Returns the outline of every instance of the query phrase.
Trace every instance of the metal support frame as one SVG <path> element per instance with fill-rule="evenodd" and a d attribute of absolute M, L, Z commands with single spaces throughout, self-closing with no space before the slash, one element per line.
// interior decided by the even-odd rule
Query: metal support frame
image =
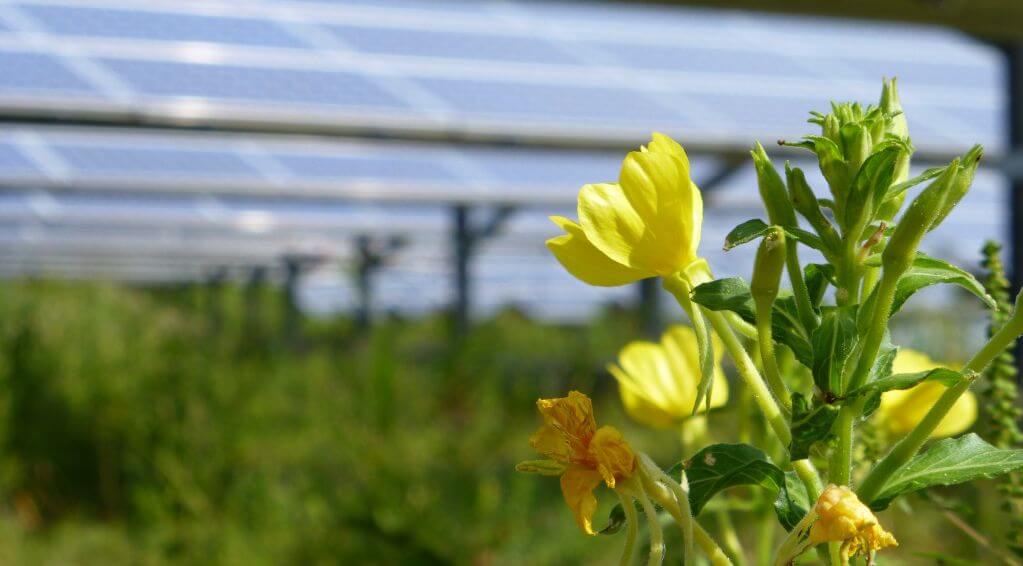
<path fill-rule="evenodd" d="M 305 254 L 286 254 L 281 258 L 285 269 L 284 287 L 285 297 L 284 330 L 286 343 L 295 348 L 301 346 L 301 311 L 298 304 L 298 289 L 303 273 L 310 267 L 322 262 L 324 258 L 320 256 Z"/>
<path fill-rule="evenodd" d="M 357 297 L 357 306 L 355 316 L 357 326 L 364 329 L 369 327 L 372 322 L 373 279 L 375 272 L 389 260 L 394 253 L 404 246 L 405 240 L 399 237 L 392 237 L 383 242 L 375 240 L 370 235 L 362 235 L 356 238 L 355 281 Z"/>
<path fill-rule="evenodd" d="M 1023 42 L 1014 42 L 1002 45 L 1006 62 L 1008 139 L 1006 152 L 1010 166 L 1006 168 L 1009 184 L 1008 189 L 1010 254 L 1009 269 L 1014 290 L 1018 292 L 1023 286 L 1023 173 L 1017 165 L 1023 160 Z M 1023 379 L 1023 343 L 1017 342 L 1016 351 L 1016 360 L 1019 370 L 1018 379 Z"/>
<path fill-rule="evenodd" d="M 452 241 L 454 266 L 453 281 L 455 294 L 452 309 L 452 331 L 456 337 L 464 335 L 468 329 L 471 311 L 472 293 L 470 275 L 470 262 L 478 244 L 484 240 L 495 236 L 514 211 L 514 207 L 507 205 L 498 206 L 487 221 L 478 227 L 474 226 L 471 217 L 472 207 L 467 204 L 459 204 L 452 207 L 453 219 Z"/>
<path fill-rule="evenodd" d="M 659 278 L 648 278 L 641 280 L 637 283 L 638 293 L 638 312 L 641 331 L 644 336 L 651 339 L 657 339 L 664 328 L 660 299 L 661 295 Z M 699 184 L 704 195 L 710 194 L 717 188 L 721 186 L 742 169 L 746 162 L 744 158 L 733 157 L 724 160 L 708 178 Z"/>

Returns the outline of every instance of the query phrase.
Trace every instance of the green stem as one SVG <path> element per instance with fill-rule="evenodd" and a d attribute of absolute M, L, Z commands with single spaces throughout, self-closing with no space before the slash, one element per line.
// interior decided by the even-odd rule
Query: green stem
<path fill-rule="evenodd" d="M 885 333 L 893 304 L 898 281 L 905 269 L 896 269 L 886 268 L 879 283 L 869 326 L 863 347 L 860 351 L 856 366 L 850 378 L 843 388 L 842 392 L 855 390 L 865 384 L 874 363 Z"/>
<path fill-rule="evenodd" d="M 810 302 L 808 289 L 804 279 L 797 252 L 797 244 L 795 240 L 790 239 L 785 242 L 787 247 L 786 260 L 786 267 L 792 287 L 799 318 L 807 333 L 811 332 L 818 326 L 818 320 Z"/>
<path fill-rule="evenodd" d="M 786 415 L 790 415 L 792 408 L 791 395 L 782 378 L 778 367 L 772 335 L 771 318 L 771 304 L 762 305 L 763 301 L 757 301 L 756 325 L 762 362 L 769 387 L 774 395 L 782 404 L 783 409 Z"/>
<path fill-rule="evenodd" d="M 626 539 L 619 564 L 621 566 L 631 566 L 633 560 L 635 544 L 638 532 L 638 516 L 634 504 L 634 499 L 621 491 L 615 490 L 618 496 L 626 518 Z"/>
<path fill-rule="evenodd" d="M 704 309 L 704 314 L 710 321 L 715 331 L 721 339 L 726 349 L 733 360 L 740 376 L 751 391 L 761 411 L 764 415 L 773 431 L 786 447 L 791 443 L 791 432 L 784 416 L 767 385 L 757 370 L 753 361 L 729 325 L 721 312 Z"/>
<path fill-rule="evenodd" d="M 849 485 L 851 480 L 854 424 L 857 413 L 852 407 L 855 403 L 842 407 L 835 421 L 833 428 L 837 437 L 837 442 L 830 460 L 828 470 L 828 482 L 838 485 Z"/>
<path fill-rule="evenodd" d="M 694 535 L 694 521 L 687 493 L 678 482 L 669 476 L 646 455 L 641 453 L 639 471 L 642 482 L 656 500 L 664 506 L 665 501 L 670 501 L 673 497 L 679 509 L 679 516 L 675 518 L 681 529 L 683 541 L 685 561 L 689 562 L 695 556 Z M 654 477 L 661 482 L 671 493 L 671 497 L 661 497 L 659 486 L 653 481 Z"/>
<path fill-rule="evenodd" d="M 641 484 L 636 486 L 635 491 L 648 522 L 650 531 L 650 547 L 648 561 L 648 566 L 661 566 L 664 557 L 665 547 L 663 533 L 657 513 L 646 492 Z"/>
<path fill-rule="evenodd" d="M 871 470 L 860 486 L 857 492 L 861 500 L 869 503 L 882 491 L 891 475 L 913 458 L 961 396 L 967 391 L 972 383 L 972 379 L 965 379 L 952 387 L 947 389 L 913 430 L 893 447 L 891 451 Z M 1012 317 L 963 368 L 964 373 L 978 373 L 984 370 L 990 362 L 1013 343 L 1023 331 L 1023 318 L 1018 311 Z"/>
<path fill-rule="evenodd" d="M 808 495 L 811 502 L 816 502 L 823 490 L 823 486 L 821 482 L 819 474 L 811 462 L 807 459 L 792 462 L 792 466 L 797 475 L 806 486 Z"/>
<path fill-rule="evenodd" d="M 736 566 L 745 566 L 746 562 L 741 543 L 737 535 L 735 528 L 728 511 L 722 509 L 715 512 L 715 516 L 720 530 L 723 542 Z"/>
<path fill-rule="evenodd" d="M 731 560 L 716 541 L 710 535 L 695 519 L 691 519 L 695 542 L 707 556 L 713 566 L 729 566 L 733 564 Z M 686 520 L 678 502 L 685 500 L 672 497 L 657 497 L 657 489 L 652 492 L 659 502 L 677 522 L 682 523 Z M 687 499 L 684 504 L 688 505 Z"/>

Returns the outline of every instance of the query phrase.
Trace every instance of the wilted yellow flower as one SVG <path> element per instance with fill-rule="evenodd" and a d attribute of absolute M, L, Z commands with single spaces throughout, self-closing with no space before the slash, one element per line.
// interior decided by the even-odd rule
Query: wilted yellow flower
<path fill-rule="evenodd" d="M 926 381 L 906 390 L 896 390 L 883 393 L 876 415 L 879 424 L 891 434 L 899 436 L 907 434 L 918 424 L 946 390 L 946 386 L 936 381 Z M 957 400 L 948 413 L 935 429 L 931 436 L 935 438 L 954 435 L 969 429 L 977 418 L 977 400 L 972 392 L 968 391 Z M 900 349 L 893 363 L 893 373 L 912 373 L 943 367 L 921 352 L 908 349 Z"/>
<path fill-rule="evenodd" d="M 854 492 L 845 486 L 830 485 L 822 492 L 812 512 L 817 516 L 810 530 L 808 541 L 809 546 L 829 542 L 841 542 L 843 555 L 847 557 L 860 553 L 869 554 L 881 549 L 898 544 L 893 535 L 882 528 L 874 514 L 858 498 Z"/>
<path fill-rule="evenodd" d="M 611 488 L 631 476 L 635 467 L 635 455 L 618 430 L 610 426 L 596 428 L 591 399 L 578 391 L 573 391 L 565 398 L 543 399 L 536 402 L 545 423 L 530 439 L 531 444 L 538 452 L 555 461 L 567 465 L 560 481 L 563 495 L 581 529 L 588 534 L 594 534 L 592 527 L 592 516 L 598 506 L 592 491 L 603 481 Z"/>
<path fill-rule="evenodd" d="M 663 335 L 660 342 L 636 341 L 630 343 L 619 353 L 619 364 L 609 364 L 608 369 L 618 382 L 623 404 L 631 417 L 644 424 L 656 427 L 668 427 L 693 414 L 694 405 L 701 376 L 698 346 L 695 332 L 689 327 L 677 325 L 668 329 Z M 715 365 L 710 404 L 712 408 L 724 405 L 728 397 L 728 385 L 720 365 L 723 349 L 715 337 Z"/>
<path fill-rule="evenodd" d="M 621 168 L 618 183 L 586 184 L 580 191 L 578 202 L 579 224 L 558 215 L 550 219 L 567 233 L 548 240 L 547 245 L 559 261 L 572 275 L 589 284 L 600 286 L 617 286 L 654 276 L 669 276 L 684 269 L 696 260 L 703 218 L 703 206 L 700 191 L 691 178 L 689 160 L 682 146 L 665 135 L 655 133 L 649 145 L 628 154 Z"/>

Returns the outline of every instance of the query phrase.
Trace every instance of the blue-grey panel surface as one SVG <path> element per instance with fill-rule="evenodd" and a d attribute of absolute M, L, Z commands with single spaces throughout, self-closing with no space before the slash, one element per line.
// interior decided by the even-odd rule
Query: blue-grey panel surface
<path fill-rule="evenodd" d="M 85 175 L 96 174 L 144 177 L 151 174 L 175 175 L 186 179 L 191 176 L 222 176 L 255 178 L 259 176 L 257 172 L 235 153 L 227 151 L 186 149 L 188 147 L 134 147 L 130 145 L 113 145 L 99 144 L 95 145 L 58 143 L 50 145 L 74 170 Z"/>
<path fill-rule="evenodd" d="M 145 94 L 172 97 L 195 97 L 215 99 L 241 100 L 276 104 L 285 108 L 289 105 L 315 105 L 394 109 L 407 108 L 407 104 L 374 83 L 367 76 L 352 72 L 304 70 L 215 65 L 208 65 L 120 59 L 103 59 L 104 65 L 121 75 L 133 86 Z"/>
<path fill-rule="evenodd" d="M 221 43 L 241 45 L 296 48 L 309 47 L 272 21 L 262 19 L 210 16 L 154 11 L 87 7 L 83 6 L 74 7 L 65 5 L 25 4 L 20 8 L 49 30 L 60 35 L 109 37 L 165 41 L 188 41 Z"/>
<path fill-rule="evenodd" d="M 16 147 L 8 143 L 0 143 L 0 175 L 10 175 L 15 174 L 19 175 L 30 174 L 41 174 L 39 168 Z"/>
<path fill-rule="evenodd" d="M 443 182 L 459 184 L 465 182 L 438 158 L 431 158 L 406 151 L 402 152 L 381 152 L 376 154 L 344 155 L 339 150 L 338 154 L 273 152 L 272 157 L 287 168 L 293 175 L 299 178 L 332 179 L 365 179 L 380 182 L 394 181 Z"/>
<path fill-rule="evenodd" d="M 478 33 L 458 32 L 439 30 L 378 27 L 336 26 L 328 26 L 332 32 L 345 42 L 361 51 L 378 54 L 490 60 L 531 63 L 547 63 L 578 64 L 578 61 L 562 50 L 555 44 L 541 37 Z"/>
<path fill-rule="evenodd" d="M 26 52 L 0 51 L 0 93 L 7 91 L 18 93 L 55 93 L 72 95 L 85 93 L 98 94 L 92 86 L 55 57 L 45 54 Z"/>

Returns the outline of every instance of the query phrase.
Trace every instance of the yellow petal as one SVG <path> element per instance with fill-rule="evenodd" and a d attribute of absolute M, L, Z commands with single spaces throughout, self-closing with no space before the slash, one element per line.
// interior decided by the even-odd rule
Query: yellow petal
<path fill-rule="evenodd" d="M 668 428 L 676 425 L 678 417 L 666 411 L 648 400 L 634 389 L 633 385 L 621 379 L 618 374 L 624 375 L 616 365 L 610 368 L 612 375 L 619 379 L 619 392 L 624 407 L 628 415 L 639 423 L 655 428 Z"/>
<path fill-rule="evenodd" d="M 690 178 L 688 167 L 679 157 L 670 153 L 648 152 L 632 152 L 625 158 L 620 173 L 619 183 L 626 197 L 642 219 L 651 235 L 647 244 L 656 250 L 663 259 L 671 263 L 672 273 L 684 267 L 696 258 L 702 223 L 702 199 L 699 191 Z"/>
<path fill-rule="evenodd" d="M 680 392 L 667 356 L 660 345 L 645 341 L 635 341 L 626 345 L 619 354 L 620 367 L 630 383 L 634 384 L 634 390 L 652 404 L 657 406 L 677 419 L 685 416 L 685 407 L 679 405 Z"/>
<path fill-rule="evenodd" d="M 630 477 L 634 468 L 635 457 L 631 449 L 619 431 L 611 426 L 604 426 L 596 431 L 589 446 L 589 454 L 597 466 L 597 470 L 608 486 L 614 488 L 618 479 L 624 479 Z"/>
<path fill-rule="evenodd" d="M 640 270 L 661 273 L 647 266 L 649 258 L 634 258 L 634 251 L 647 239 L 647 231 L 643 220 L 633 207 L 618 184 L 602 183 L 584 185 L 580 191 L 578 199 L 578 212 L 581 226 L 588 240 L 605 255 L 615 262 Z"/>
<path fill-rule="evenodd" d="M 685 408 L 686 414 L 691 414 L 701 376 L 698 342 L 694 330 L 688 326 L 674 325 L 665 332 L 661 342 L 670 364 L 672 373 L 679 384 L 681 391 L 678 404 Z M 710 408 L 722 407 L 728 400 L 728 387 L 727 380 L 720 364 L 723 356 L 723 346 L 715 333 L 711 335 L 714 353 L 714 372 Z"/>
<path fill-rule="evenodd" d="M 567 397 L 550 399 L 541 399 L 536 402 L 545 424 L 529 441 L 538 452 L 554 459 L 569 462 L 580 462 L 587 458 L 587 448 L 596 429 L 591 400 L 588 396 L 577 391 L 571 391 Z"/>
<path fill-rule="evenodd" d="M 552 216 L 551 220 L 567 233 L 547 240 L 546 245 L 565 269 L 575 277 L 588 284 L 598 286 L 620 286 L 653 275 L 629 267 L 613 260 L 596 248 L 586 237 L 581 226 L 564 217 Z"/>
<path fill-rule="evenodd" d="M 896 355 L 892 368 L 893 373 L 913 373 L 922 371 L 926 371 L 942 366 L 923 353 L 907 348 L 900 348 Z"/>
<path fill-rule="evenodd" d="M 690 163 L 687 155 L 684 149 L 678 142 L 666 135 L 656 132 L 652 134 L 652 140 L 644 149 L 645 151 L 663 153 L 674 155 L 682 161 L 687 171 L 690 169 Z"/>
<path fill-rule="evenodd" d="M 584 532 L 591 535 L 595 534 L 592 528 L 592 518 L 597 506 L 597 501 L 592 492 L 600 484 L 601 476 L 597 471 L 584 468 L 573 468 L 562 474 L 560 482 L 564 498 L 572 512 L 577 523 Z"/>

